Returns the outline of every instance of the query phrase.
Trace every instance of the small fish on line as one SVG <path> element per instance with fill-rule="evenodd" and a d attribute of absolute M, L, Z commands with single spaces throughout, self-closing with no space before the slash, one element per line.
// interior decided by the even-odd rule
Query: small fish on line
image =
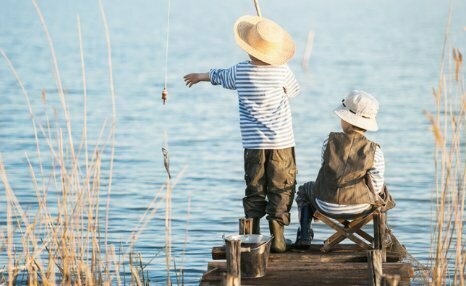
<path fill-rule="evenodd" d="M 162 92 L 162 96 L 163 104 L 165 105 L 168 95 L 168 93 L 165 87 L 164 87 Z"/>
<path fill-rule="evenodd" d="M 169 179 L 171 179 L 171 176 L 169 168 L 169 156 L 168 151 L 167 149 L 162 147 L 162 151 L 164 159 L 164 165 L 168 175 Z"/>

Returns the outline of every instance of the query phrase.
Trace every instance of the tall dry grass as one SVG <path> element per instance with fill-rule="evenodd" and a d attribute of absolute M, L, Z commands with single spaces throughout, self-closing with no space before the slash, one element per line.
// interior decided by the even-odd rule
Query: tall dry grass
<path fill-rule="evenodd" d="M 425 113 L 431 124 L 435 142 L 435 183 L 434 206 L 434 230 L 432 238 L 431 261 L 431 285 L 465 285 L 466 245 L 465 223 L 466 173 L 466 90 L 464 84 L 464 65 L 460 49 L 452 47 L 449 33 L 451 16 L 450 15 L 447 27 L 442 55 L 439 80 L 437 88 L 432 89 L 435 103 L 435 113 Z"/>
<path fill-rule="evenodd" d="M 31 285 L 127 285 L 149 285 L 150 279 L 141 256 L 133 253 L 135 244 L 141 234 L 160 208 L 165 204 L 166 226 L 166 241 L 167 285 L 171 285 L 171 195 L 172 191 L 183 174 L 183 169 L 172 182 L 169 177 L 154 197 L 123 247 L 117 247 L 108 243 L 109 215 L 115 145 L 116 118 L 110 37 L 103 4 L 99 1 L 100 12 L 103 20 L 107 46 L 110 94 L 112 104 L 111 127 L 104 123 L 92 147 L 88 141 L 86 68 L 80 20 L 77 16 L 77 27 L 81 61 L 83 90 L 82 133 L 76 139 L 60 74 L 59 67 L 53 44 L 45 20 L 38 4 L 32 0 L 41 23 L 50 49 L 53 65 L 53 72 L 56 83 L 61 108 L 50 115 L 46 92 L 42 91 L 42 107 L 44 112 L 39 121 L 31 104 L 29 95 L 20 76 L 5 51 L 0 50 L 2 56 L 23 93 L 31 119 L 36 145 L 36 153 L 33 160 L 26 154 L 29 170 L 37 201 L 37 207 L 32 211 L 25 211 L 16 197 L 14 189 L 9 183 L 8 172 L 0 156 L 0 178 L 5 188 L 7 222 L 6 235 L 0 237 L 0 252 L 6 252 L 8 257 L 6 280 L 9 286 L 24 283 Z M 104 156 L 108 156 L 109 166 L 104 166 Z M 102 181 L 108 184 L 107 191 L 102 190 Z M 124 270 L 129 265 L 129 271 Z"/>

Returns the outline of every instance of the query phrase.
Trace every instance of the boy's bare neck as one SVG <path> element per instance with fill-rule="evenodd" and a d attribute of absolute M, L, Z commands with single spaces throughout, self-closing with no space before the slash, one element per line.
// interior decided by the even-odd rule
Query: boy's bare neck
<path fill-rule="evenodd" d="M 259 65 L 264 66 L 269 65 L 271 64 L 268 64 L 259 60 L 255 59 L 251 59 L 251 64 L 254 65 Z"/>
<path fill-rule="evenodd" d="M 264 62 L 256 58 L 251 55 L 249 55 L 250 61 L 250 63 L 253 65 L 257 65 L 264 66 L 271 65 L 269 64 Z"/>

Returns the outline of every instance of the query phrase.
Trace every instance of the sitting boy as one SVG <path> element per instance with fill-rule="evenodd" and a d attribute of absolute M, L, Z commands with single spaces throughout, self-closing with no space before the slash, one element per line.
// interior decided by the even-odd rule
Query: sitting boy
<path fill-rule="evenodd" d="M 296 181 L 296 165 L 294 148 L 295 144 L 293 135 L 291 111 L 288 99 L 299 94 L 299 86 L 291 70 L 286 64 L 293 56 L 295 49 L 294 42 L 288 33 L 281 27 L 272 21 L 262 17 L 250 16 L 243 16 L 237 20 L 234 29 L 237 44 L 248 53 L 250 61 L 241 62 L 228 69 L 213 69 L 209 72 L 188 74 L 184 78 L 187 86 L 191 86 L 201 81 L 209 81 L 214 85 L 221 85 L 225 88 L 237 91 L 239 104 L 240 126 L 244 151 L 244 166 L 246 187 L 243 205 L 246 217 L 253 218 L 253 234 L 260 234 L 260 218 L 267 214 L 270 230 L 274 237 L 272 241 L 271 249 L 275 252 L 284 252 L 286 248 L 284 233 L 284 226 L 290 224 L 290 209 L 294 198 Z"/>
<path fill-rule="evenodd" d="M 384 194 L 384 174 L 385 168 L 384 157 L 379 145 L 365 138 L 365 132 L 378 130 L 376 118 L 379 107 L 377 100 L 369 94 L 363 91 L 353 90 L 334 111 L 341 120 L 341 127 L 344 132 L 330 133 L 329 137 L 324 142 L 322 150 L 322 165 L 315 182 L 309 182 L 299 187 L 297 198 L 300 226 L 297 234 L 296 245 L 300 247 L 309 247 L 313 237 L 313 231 L 311 227 L 311 221 L 316 208 L 326 213 L 340 216 L 360 214 L 370 210 L 380 202 L 380 196 L 388 197 L 388 193 Z"/>

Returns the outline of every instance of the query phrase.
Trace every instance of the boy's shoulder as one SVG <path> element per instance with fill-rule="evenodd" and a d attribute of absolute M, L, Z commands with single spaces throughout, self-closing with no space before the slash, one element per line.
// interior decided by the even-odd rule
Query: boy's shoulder
<path fill-rule="evenodd" d="M 245 61 L 241 61 L 236 64 L 236 66 L 251 66 L 251 62 L 248 60 L 243 60 Z"/>
<path fill-rule="evenodd" d="M 265 69 L 263 70 L 272 69 L 281 69 L 292 72 L 290 68 L 287 64 L 279 65 L 257 65 L 253 64 L 250 60 L 245 60 L 237 63 L 235 66 L 239 66 L 252 68 Z"/>
<path fill-rule="evenodd" d="M 329 139 L 337 137 L 343 136 L 346 134 L 343 132 L 330 132 L 328 136 L 328 140 Z"/>
<path fill-rule="evenodd" d="M 344 132 L 330 132 L 327 140 L 336 140 L 350 136 Z M 380 148 L 380 144 L 369 139 L 364 135 L 360 135 L 361 139 L 362 138 L 369 143 L 374 145 L 374 147 L 376 146 Z"/>

